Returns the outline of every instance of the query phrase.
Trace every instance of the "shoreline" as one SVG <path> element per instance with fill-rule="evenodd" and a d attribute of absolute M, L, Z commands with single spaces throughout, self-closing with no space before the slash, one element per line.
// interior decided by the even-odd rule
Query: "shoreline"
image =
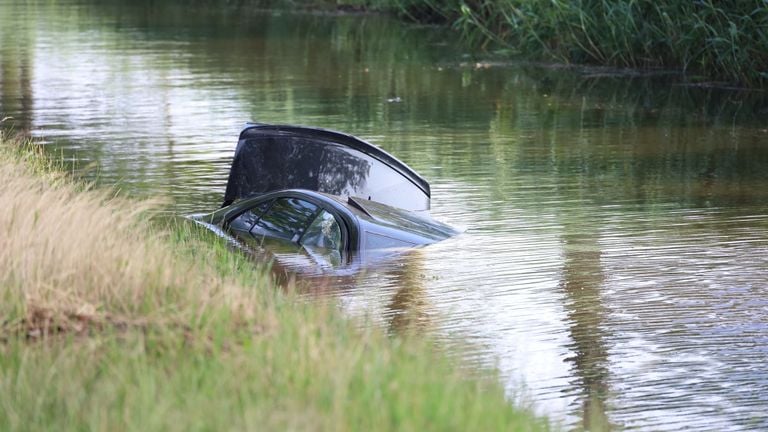
<path fill-rule="evenodd" d="M 4 205 L 0 212 L 0 293 L 4 298 L 0 328 L 0 366 L 6 373 L 0 379 L 0 430 L 43 429 L 152 430 L 225 429 L 358 430 L 552 430 L 546 420 L 534 415 L 530 409 L 512 406 L 493 371 L 466 367 L 427 337 L 415 334 L 388 336 L 381 329 L 358 325 L 330 305 L 301 301 L 289 290 L 279 289 L 263 268 L 229 249 L 223 241 L 183 223 L 159 226 L 151 221 L 153 202 L 117 197 L 105 190 L 81 183 L 56 170 L 56 164 L 31 143 L 0 135 L 0 178 L 7 186 L 1 194 Z"/>

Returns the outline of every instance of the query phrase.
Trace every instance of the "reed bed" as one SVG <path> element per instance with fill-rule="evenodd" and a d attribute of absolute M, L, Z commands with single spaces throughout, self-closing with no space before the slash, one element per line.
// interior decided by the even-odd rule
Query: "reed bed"
<path fill-rule="evenodd" d="M 726 87 L 765 88 L 768 81 L 768 6 L 765 0 L 722 1 L 708 0 L 683 1 L 673 0 L 652 1 L 648 0 L 314 0 L 305 1 L 291 0 L 176 0 L 175 3 L 243 10 L 266 9 L 334 13 L 373 11 L 388 12 L 414 22 L 448 25 L 459 31 L 471 49 L 481 49 L 504 58 L 520 58 L 562 63 L 586 64 L 635 69 L 658 69 L 680 71 L 694 84 Z"/>
<path fill-rule="evenodd" d="M 319 0 L 308 2 L 293 2 L 289 0 L 251 0 L 265 7 L 281 8 L 290 5 L 324 8 L 333 7 L 391 11 L 412 21 L 448 24 L 459 30 L 471 46 L 484 48 L 508 56 L 515 56 L 567 63 L 590 64 L 636 69 L 657 68 L 681 70 L 694 82 L 718 81 L 722 84 L 764 88 L 768 79 L 768 5 L 765 0 L 723 1 L 707 0 L 688 1 L 610 0 L 447 0 Z"/>
<path fill-rule="evenodd" d="M 753 87 L 764 87 L 768 79 L 768 6 L 764 0 L 726 1 L 702 0 L 695 1 L 595 0 L 568 1 L 564 0 L 541 1 L 533 0 L 468 0 L 439 2 L 434 0 L 393 0 L 393 5 L 405 15 L 416 20 L 441 18 L 461 31 L 465 38 L 474 44 L 494 48 L 511 54 L 570 63 L 587 63 L 630 68 L 668 68 L 681 69 L 698 80 L 718 80 Z"/>
<path fill-rule="evenodd" d="M 511 406 L 493 373 L 464 365 L 423 337 L 390 337 L 377 329 L 344 319 L 333 307 L 299 300 L 288 291 L 276 289 L 268 274 L 212 236 L 183 223 L 160 228 L 148 218 L 154 203 L 115 197 L 114 193 L 93 189 L 56 172 L 31 146 L 20 147 L 0 136 L 0 251 L 0 430 L 336 430 L 549 430 L 549 425 L 526 409 Z"/>

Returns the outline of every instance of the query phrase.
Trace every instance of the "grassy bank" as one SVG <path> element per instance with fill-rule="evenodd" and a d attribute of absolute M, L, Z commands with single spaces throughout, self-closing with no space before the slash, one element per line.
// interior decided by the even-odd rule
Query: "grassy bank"
<path fill-rule="evenodd" d="M 693 81 L 714 81 L 750 87 L 764 88 L 768 80 L 768 8 L 763 0 L 735 2 L 716 2 L 711 0 L 684 2 L 670 0 L 657 2 L 629 0 L 615 1 L 598 0 L 562 1 L 509 0 L 489 1 L 434 2 L 426 0 L 430 14 L 444 17 L 460 30 L 466 39 L 475 44 L 504 49 L 511 54 L 568 63 L 593 64 L 633 68 L 664 68 L 682 70 Z"/>
<path fill-rule="evenodd" d="M 0 317 L 0 430 L 540 430 L 548 427 L 525 411 L 511 407 L 491 373 L 471 372 L 447 358 L 428 341 L 418 338 L 391 338 L 374 329 L 359 330 L 332 308 L 301 302 L 274 286 L 264 272 L 220 243 L 185 225 L 162 231 L 147 220 L 152 204 L 117 198 L 105 191 L 91 190 L 53 171 L 28 146 L 25 151 L 4 139 L 0 145 L 0 203 Z"/>
<path fill-rule="evenodd" d="M 306 2 L 283 0 L 251 0 L 251 4 L 275 8 L 363 9 L 393 12 L 412 21 L 449 24 L 459 30 L 470 45 L 502 53 L 507 56 L 567 63 L 590 64 L 634 68 L 660 68 L 682 70 L 694 81 L 714 81 L 750 87 L 764 88 L 768 82 L 768 11 L 765 0 L 725 1 L 703 0 L 699 1 L 587 0 L 571 1 L 501 0 L 317 0 Z"/>
<path fill-rule="evenodd" d="M 393 0 L 398 9 L 417 20 L 424 14 L 431 19 L 436 16 L 443 17 L 461 31 L 473 44 L 505 49 L 512 54 L 570 63 L 585 63 L 634 68 L 656 67 L 681 69 L 689 74 L 703 76 L 695 79 L 716 80 L 763 88 L 768 80 L 768 8 L 763 0 L 716 2 L 711 0 L 693 1 L 580 0 L 576 1 L 498 0 L 470 0 L 439 2 L 432 0 Z"/>

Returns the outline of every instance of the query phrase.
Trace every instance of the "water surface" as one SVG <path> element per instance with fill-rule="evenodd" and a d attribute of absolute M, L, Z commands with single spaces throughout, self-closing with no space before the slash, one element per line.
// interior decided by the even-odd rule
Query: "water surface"
<path fill-rule="evenodd" d="M 472 361 L 497 367 L 512 398 L 525 400 L 566 427 L 656 430 L 758 430 L 768 428 L 768 351 L 768 103 L 764 95 L 686 86 L 670 76 L 617 75 L 605 70 L 560 70 L 532 65 L 487 63 L 464 53 L 450 31 L 406 26 L 383 17 L 243 13 L 234 9 L 202 10 L 139 2 L 128 6 L 66 0 L 55 2 L 0 2 L 0 116 L 12 116 L 14 127 L 45 140 L 51 150 L 74 162 L 78 172 L 135 196 L 169 196 L 168 212 L 180 214 L 216 208 L 220 204 L 237 135 L 244 121 L 305 124 L 347 131 L 372 141 L 399 157 L 432 181 L 434 217 L 468 228 L 462 236 L 408 254 L 401 260 L 309 290 L 393 332 L 416 328 L 448 343 L 469 341 Z"/>

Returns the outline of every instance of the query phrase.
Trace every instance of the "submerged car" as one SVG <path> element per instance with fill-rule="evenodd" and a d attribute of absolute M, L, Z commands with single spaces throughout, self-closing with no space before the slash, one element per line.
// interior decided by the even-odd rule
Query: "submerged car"
<path fill-rule="evenodd" d="M 449 238 L 460 233 L 455 228 L 435 220 L 429 215 L 430 189 L 428 182 L 405 164 L 380 148 L 350 135 L 323 129 L 295 126 L 248 124 L 241 133 L 231 168 L 222 208 L 211 213 L 192 215 L 192 219 L 223 235 L 230 236 L 245 246 L 299 248 L 320 262 L 335 267 L 355 261 L 369 262 L 385 252 L 429 244 Z"/>

